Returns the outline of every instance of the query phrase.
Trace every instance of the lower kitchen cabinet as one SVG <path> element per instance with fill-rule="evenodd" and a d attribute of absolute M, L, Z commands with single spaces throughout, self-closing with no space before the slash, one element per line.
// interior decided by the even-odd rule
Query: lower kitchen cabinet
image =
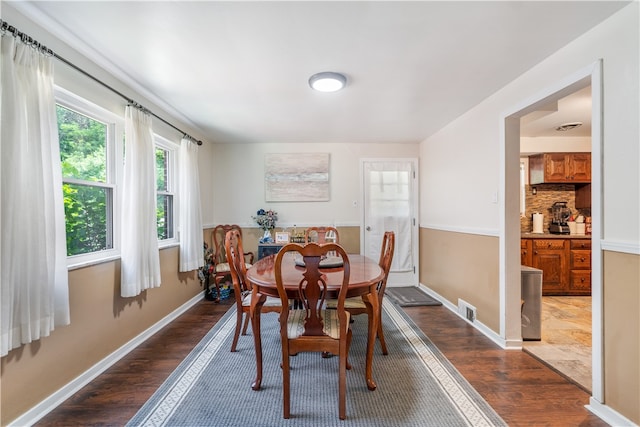
<path fill-rule="evenodd" d="M 578 240 L 571 240 L 570 243 L 570 269 L 571 267 L 569 287 L 571 291 L 579 294 L 586 293 L 590 296 L 591 290 L 591 240 L 582 239 Z"/>
<path fill-rule="evenodd" d="M 532 266 L 532 239 L 521 239 L 521 265 Z"/>
<path fill-rule="evenodd" d="M 567 249 L 564 239 L 533 239 L 532 267 L 537 268 L 543 271 L 543 295 L 561 295 L 568 288 Z"/>
<path fill-rule="evenodd" d="M 591 241 L 587 239 L 573 239 L 554 238 L 550 239 L 521 239 L 521 263 L 542 270 L 543 284 L 543 295 L 591 295 Z"/>

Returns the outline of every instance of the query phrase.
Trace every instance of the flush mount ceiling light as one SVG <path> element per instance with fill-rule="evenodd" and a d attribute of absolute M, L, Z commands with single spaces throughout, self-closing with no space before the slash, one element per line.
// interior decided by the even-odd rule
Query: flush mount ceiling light
<path fill-rule="evenodd" d="M 567 131 L 581 126 L 582 124 L 582 122 L 573 122 L 569 123 L 566 123 L 556 127 L 556 131 Z"/>
<path fill-rule="evenodd" d="M 323 72 L 312 75 L 309 79 L 309 83 L 310 87 L 317 91 L 326 92 L 335 92 L 341 90 L 346 84 L 346 77 L 340 73 L 332 72 Z"/>

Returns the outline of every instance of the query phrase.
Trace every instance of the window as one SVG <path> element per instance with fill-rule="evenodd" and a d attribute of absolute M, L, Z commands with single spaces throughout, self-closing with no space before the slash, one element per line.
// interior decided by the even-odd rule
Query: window
<path fill-rule="evenodd" d="M 68 265 L 74 267 L 119 256 L 119 226 L 120 216 L 118 184 L 122 180 L 124 155 L 124 119 L 60 88 L 56 88 L 56 106 L 62 168 Z M 176 232 L 176 193 L 177 144 L 155 134 L 156 154 L 157 192 L 157 226 L 158 238 L 163 246 L 177 243 Z"/>
<path fill-rule="evenodd" d="M 162 241 L 174 240 L 175 232 L 175 215 L 174 202 L 176 151 L 177 146 L 171 143 L 167 140 L 156 135 L 155 137 L 156 147 L 156 168 L 157 190 L 157 225 L 158 239 Z"/>
<path fill-rule="evenodd" d="M 101 109 L 58 88 L 56 92 L 56 108 L 63 183 L 67 253 L 74 264 L 108 256 L 117 249 L 116 240 L 116 223 L 114 219 L 116 212 L 116 177 L 118 172 L 116 154 L 116 133 L 120 133 L 119 140 L 122 140 L 122 127 L 116 116 Z"/>

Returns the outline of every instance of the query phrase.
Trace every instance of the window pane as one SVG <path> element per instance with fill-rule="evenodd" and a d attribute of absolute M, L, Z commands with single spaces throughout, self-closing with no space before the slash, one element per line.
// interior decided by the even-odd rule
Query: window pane
<path fill-rule="evenodd" d="M 64 177 L 96 182 L 106 182 L 106 151 L 107 125 L 61 106 L 57 104 L 57 115 L 62 171 Z"/>
<path fill-rule="evenodd" d="M 173 195 L 164 195 L 158 194 L 157 199 L 157 231 L 159 240 L 164 240 L 173 238 Z"/>
<path fill-rule="evenodd" d="M 157 188 L 158 191 L 167 191 L 167 177 L 168 169 L 167 164 L 169 155 L 167 151 L 156 147 L 156 166 Z"/>
<path fill-rule="evenodd" d="M 84 185 L 64 183 L 63 188 L 65 210 L 66 226 L 67 256 L 78 255 L 112 248 L 111 231 L 110 227 L 111 221 L 110 215 L 111 209 L 111 189 Z"/>

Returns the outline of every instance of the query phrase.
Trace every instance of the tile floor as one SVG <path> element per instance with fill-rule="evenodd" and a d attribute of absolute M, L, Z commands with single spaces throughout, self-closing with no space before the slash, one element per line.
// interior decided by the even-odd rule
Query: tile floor
<path fill-rule="evenodd" d="M 524 351 L 528 352 L 577 384 L 587 392 L 591 392 L 592 381 L 591 374 L 591 297 L 567 297 L 545 296 L 542 302 L 542 324 L 541 341 L 524 341 L 523 346 Z"/>

